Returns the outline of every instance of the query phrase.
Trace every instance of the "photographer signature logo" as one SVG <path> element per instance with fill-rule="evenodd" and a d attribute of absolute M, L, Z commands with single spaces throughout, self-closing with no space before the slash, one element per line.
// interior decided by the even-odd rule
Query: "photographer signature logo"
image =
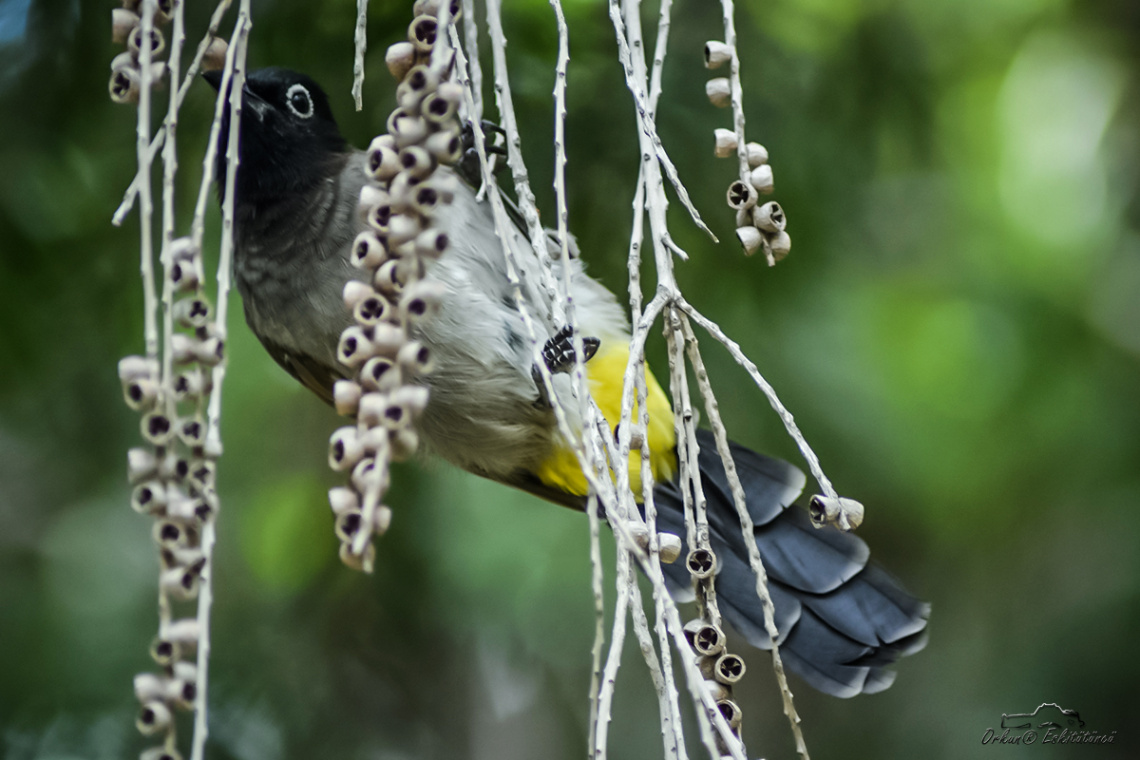
<path fill-rule="evenodd" d="M 988 728 L 983 735 L 982 744 L 1006 744 L 1031 745 L 1036 743 L 1047 744 L 1114 744 L 1117 731 L 1105 732 L 1085 728 L 1085 722 L 1076 710 L 1066 709 L 1055 703 L 1043 703 L 1030 713 L 1002 714 L 1000 729 Z"/>

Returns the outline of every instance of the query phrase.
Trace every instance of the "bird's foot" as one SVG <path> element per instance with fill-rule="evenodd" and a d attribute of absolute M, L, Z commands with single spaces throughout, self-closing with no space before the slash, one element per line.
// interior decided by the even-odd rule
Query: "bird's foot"
<path fill-rule="evenodd" d="M 574 347 L 573 332 L 570 325 L 565 325 L 545 343 L 541 353 L 543 362 L 551 374 L 568 373 L 576 362 L 576 353 Z M 532 372 L 539 395 L 538 405 L 547 408 L 552 408 L 552 404 L 546 390 L 539 367 L 535 365 Z M 601 344 L 597 337 L 582 337 L 583 363 L 588 362 L 596 353 Z"/>

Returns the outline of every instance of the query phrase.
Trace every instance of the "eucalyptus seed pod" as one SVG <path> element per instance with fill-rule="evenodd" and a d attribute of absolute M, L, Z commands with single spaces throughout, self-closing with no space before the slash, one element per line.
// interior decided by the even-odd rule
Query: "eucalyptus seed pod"
<path fill-rule="evenodd" d="M 140 447 L 136 447 L 128 450 L 128 482 L 137 483 L 142 480 L 152 477 L 157 472 L 158 466 L 157 459 L 152 449 Z"/>
<path fill-rule="evenodd" d="M 424 228 L 416 215 L 408 214 L 400 214 L 391 217 L 387 238 L 389 244 L 395 249 L 407 242 L 414 240 Z"/>
<path fill-rule="evenodd" d="M 399 462 L 407 461 L 413 457 L 418 447 L 419 438 L 413 427 L 405 427 L 393 433 L 391 437 L 391 443 L 390 454 L 392 461 Z"/>
<path fill-rule="evenodd" d="M 351 543 L 358 532 L 362 522 L 362 514 L 360 510 L 351 510 L 338 514 L 336 517 L 334 531 L 337 537 L 344 543 Z"/>
<path fill-rule="evenodd" d="M 402 381 L 402 376 L 399 368 L 391 358 L 382 356 L 375 356 L 368 360 L 360 370 L 360 379 L 364 387 L 371 391 L 388 392 L 399 386 Z"/>
<path fill-rule="evenodd" d="M 342 562 L 351 569 L 364 572 L 371 572 L 374 565 L 375 557 L 375 547 L 370 541 L 366 546 L 362 555 L 357 555 L 352 552 L 351 544 L 347 543 L 342 543 L 339 550 L 339 556 Z"/>
<path fill-rule="evenodd" d="M 172 717 L 169 709 L 161 701 L 155 700 L 143 704 L 136 721 L 136 728 L 144 735 L 152 735 L 164 731 L 170 726 Z"/>
<path fill-rule="evenodd" d="M 382 140 L 378 136 L 370 145 L 368 149 L 367 164 L 369 172 L 373 179 L 382 182 L 386 182 L 392 179 L 400 170 L 400 162 L 394 145 L 391 140 Z"/>
<path fill-rule="evenodd" d="M 165 690 L 164 679 L 159 675 L 152 673 L 140 673 L 134 677 L 133 682 L 134 694 L 140 703 L 144 703 L 163 699 Z"/>
<path fill-rule="evenodd" d="M 397 364 L 407 372 L 413 375 L 429 374 L 434 366 L 430 350 L 425 346 L 417 341 L 409 341 L 399 351 L 396 357 Z"/>
<path fill-rule="evenodd" d="M 719 128 L 714 130 L 714 153 L 716 157 L 723 158 L 728 157 L 736 153 L 738 146 L 737 137 L 735 131 L 726 129 Z"/>
<path fill-rule="evenodd" d="M 721 699 L 716 702 L 716 706 L 732 730 L 736 731 L 740 728 L 742 721 L 742 712 L 737 703 L 729 699 Z"/>
<path fill-rule="evenodd" d="M 706 94 L 712 104 L 717 107 L 725 107 L 731 104 L 731 86 L 728 79 L 723 77 L 709 80 L 706 83 Z"/>
<path fill-rule="evenodd" d="M 442 283 L 429 280 L 420 280 L 408 286 L 401 296 L 398 308 L 401 317 L 407 325 L 415 325 L 431 318 L 437 312 L 448 291 L 447 286 Z"/>
<path fill-rule="evenodd" d="M 371 333 L 374 350 L 374 355 L 391 358 L 396 356 L 398 352 L 408 341 L 406 334 L 402 329 L 390 323 L 381 322 L 371 327 Z"/>
<path fill-rule="evenodd" d="M 734 209 L 748 209 L 755 205 L 757 198 L 757 189 L 750 184 L 739 180 L 737 180 L 731 183 L 726 193 L 727 204 Z"/>
<path fill-rule="evenodd" d="M 400 150 L 398 157 L 402 170 L 407 172 L 409 177 L 419 180 L 424 179 L 434 171 L 436 166 L 435 159 L 429 151 L 419 145 L 410 145 Z"/>
<path fill-rule="evenodd" d="M 159 582 L 160 588 L 172 597 L 179 600 L 189 600 L 197 597 L 199 585 L 199 574 L 187 568 L 173 568 L 160 574 Z"/>
<path fill-rule="evenodd" d="M 408 29 L 408 38 L 418 53 L 430 53 L 436 40 L 438 29 L 438 23 L 435 17 L 425 14 L 413 19 Z"/>
<path fill-rule="evenodd" d="M 353 314 L 359 324 L 367 326 L 374 326 L 388 317 L 392 310 L 391 304 L 382 296 L 376 293 L 358 301 L 353 308 Z"/>
<path fill-rule="evenodd" d="M 141 84 L 141 77 L 137 66 L 132 64 L 121 66 L 112 70 L 108 86 L 109 93 L 112 101 L 118 104 L 132 104 L 138 101 Z"/>
<path fill-rule="evenodd" d="M 385 57 L 385 62 L 393 78 L 399 81 L 403 80 L 409 70 L 413 67 L 415 61 L 416 47 L 410 42 L 398 42 L 388 48 Z"/>
<path fill-rule="evenodd" d="M 732 60 L 732 56 L 733 52 L 731 47 L 721 41 L 707 41 L 704 47 L 704 57 L 706 69 L 715 69 Z"/>
<path fill-rule="evenodd" d="M 340 487 L 335 487 L 329 490 L 329 502 L 334 515 L 338 515 L 355 510 L 359 510 L 361 503 L 359 494 L 352 488 L 342 486 Z"/>
<path fill-rule="evenodd" d="M 752 211 L 752 220 L 756 227 L 763 231 L 771 233 L 781 232 L 785 229 L 787 221 L 783 210 L 777 202 L 772 201 L 756 206 Z"/>
<path fill-rule="evenodd" d="M 759 230 L 752 226 L 745 226 L 737 228 L 736 233 L 738 239 L 746 255 L 751 256 L 759 250 L 763 242 L 763 235 Z"/>
<path fill-rule="evenodd" d="M 731 685 L 737 683 L 743 676 L 746 670 L 746 666 L 744 660 L 736 654 L 724 653 L 717 658 L 713 667 L 714 676 L 719 682 Z"/>
<path fill-rule="evenodd" d="M 124 400 L 130 409 L 137 411 L 148 409 L 154 406 L 160 395 L 161 387 L 158 382 L 145 378 L 137 378 L 123 384 Z"/>
<path fill-rule="evenodd" d="M 347 367 L 354 368 L 360 365 L 375 353 L 374 346 L 365 331 L 359 326 L 354 325 L 345 329 L 338 343 L 336 356 L 338 361 Z"/>
<path fill-rule="evenodd" d="M 421 113 L 427 121 L 436 125 L 443 125 L 455 117 L 458 109 L 458 100 L 447 96 L 448 91 L 441 87 L 440 91 L 428 94 L 420 104 Z"/>
<path fill-rule="evenodd" d="M 461 158 L 462 142 L 457 130 L 442 130 L 428 136 L 424 143 L 425 147 L 440 164 L 450 165 L 455 163 Z"/>
<path fill-rule="evenodd" d="M 388 132 L 395 138 L 397 146 L 401 148 L 421 143 L 429 133 L 428 123 L 421 116 L 411 115 L 404 110 L 397 108 L 390 116 L 388 122 Z"/>
<path fill-rule="evenodd" d="M 170 418 L 162 412 L 153 411 L 144 415 L 140 423 L 141 433 L 146 441 L 155 446 L 165 446 L 171 441 L 175 434 L 174 426 Z"/>
<path fill-rule="evenodd" d="M 351 380 L 339 380 L 334 383 L 333 391 L 334 405 L 337 413 L 346 416 L 355 415 L 363 392 L 359 384 Z"/>
<path fill-rule="evenodd" d="M 127 38 L 127 45 L 128 49 L 137 59 L 140 55 L 140 50 L 143 44 L 143 33 L 141 25 L 132 29 Z M 152 28 L 150 38 L 150 44 L 152 60 L 161 54 L 165 48 L 165 40 L 161 31 L 157 28 Z"/>
<path fill-rule="evenodd" d="M 167 506 L 167 493 L 166 488 L 162 482 L 157 480 L 151 480 L 138 484 L 132 491 L 130 504 L 133 510 L 141 514 L 162 514 Z"/>
<path fill-rule="evenodd" d="M 175 400 L 182 401 L 188 399 L 204 397 L 212 390 L 213 384 L 212 373 L 205 371 L 195 366 L 176 375 L 171 383 Z"/>
<path fill-rule="evenodd" d="M 173 621 L 166 626 L 162 638 L 177 645 L 185 652 L 192 651 L 196 648 L 201 629 L 198 620 L 194 618 L 186 618 Z"/>
<path fill-rule="evenodd" d="M 126 43 L 128 37 L 135 27 L 140 24 L 140 19 L 138 15 L 132 11 L 124 8 L 117 8 L 112 10 L 112 42 L 119 45 Z"/>
<path fill-rule="evenodd" d="M 427 229 L 416 238 L 414 246 L 415 255 L 431 260 L 435 260 L 447 250 L 450 242 L 448 235 L 440 229 Z"/>
<path fill-rule="evenodd" d="M 754 168 L 768 163 L 769 155 L 767 149 L 761 144 L 754 142 L 750 142 L 745 145 L 747 161 L 750 168 Z"/>
<path fill-rule="evenodd" d="M 385 262 L 389 256 L 388 247 L 373 230 L 365 230 L 359 234 L 354 241 L 350 254 L 350 263 L 357 268 L 368 270 L 374 270 Z"/>
<path fill-rule="evenodd" d="M 213 37 L 209 42 L 201 60 L 200 70 L 204 72 L 211 71 L 219 71 L 224 69 L 228 44 L 224 39 L 217 37 Z"/>
<path fill-rule="evenodd" d="M 726 636 L 721 629 L 698 618 L 685 625 L 684 630 L 686 637 L 693 648 L 699 655 L 706 656 L 718 655 L 725 650 Z"/>
<path fill-rule="evenodd" d="M 193 329 L 204 326 L 210 321 L 211 313 L 210 303 L 205 298 L 195 297 L 188 297 L 176 301 L 173 307 L 172 314 L 175 320 L 183 327 Z"/>
<path fill-rule="evenodd" d="M 836 525 L 840 530 L 847 531 L 853 530 L 859 527 L 863 520 L 865 511 L 864 506 L 858 501 L 842 497 L 833 498 L 820 494 L 812 496 L 809 502 L 809 512 L 813 524 L 818 528 L 828 524 Z"/>
<path fill-rule="evenodd" d="M 163 746 L 157 746 L 145 750 L 139 755 L 139 760 L 183 760 L 182 756 L 176 749 Z"/>
<path fill-rule="evenodd" d="M 749 182 L 756 191 L 762 194 L 768 194 L 774 191 L 774 179 L 771 166 L 767 164 L 762 164 L 753 169 L 749 177 Z"/>
<path fill-rule="evenodd" d="M 330 468 L 338 472 L 350 469 L 357 465 L 365 453 L 359 440 L 357 428 L 353 426 L 346 426 L 336 430 L 330 438 L 328 460 Z"/>
<path fill-rule="evenodd" d="M 791 249 L 791 239 L 789 234 L 784 229 L 778 232 L 769 234 L 765 236 L 765 242 L 772 257 L 773 263 L 781 260 L 787 256 Z"/>
<path fill-rule="evenodd" d="M 696 549 L 690 552 L 685 563 L 691 575 L 698 579 L 704 579 L 713 576 L 716 571 L 716 558 L 714 553 L 707 549 Z"/>

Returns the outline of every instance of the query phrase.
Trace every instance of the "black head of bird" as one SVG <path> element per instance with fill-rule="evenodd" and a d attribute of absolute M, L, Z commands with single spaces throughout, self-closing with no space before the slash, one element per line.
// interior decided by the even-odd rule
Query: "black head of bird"
<path fill-rule="evenodd" d="M 242 203 L 271 203 L 280 197 L 303 192 L 337 172 L 343 164 L 341 159 L 349 148 L 333 116 L 326 93 L 316 82 L 306 75 L 279 67 L 271 67 L 251 72 L 244 83 L 243 92 L 237 198 Z M 216 162 L 219 193 L 224 193 L 229 125 L 229 111 L 225 108 Z M 217 89 L 221 88 L 222 76 L 220 70 L 204 73 L 204 78 Z"/>

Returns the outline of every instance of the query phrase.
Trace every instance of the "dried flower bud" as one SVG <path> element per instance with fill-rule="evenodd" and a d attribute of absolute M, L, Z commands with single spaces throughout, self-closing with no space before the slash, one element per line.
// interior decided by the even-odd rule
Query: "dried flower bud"
<path fill-rule="evenodd" d="M 730 207 L 737 210 L 750 208 L 756 203 L 757 197 L 757 191 L 749 184 L 740 180 L 737 180 L 731 183 L 726 193 L 727 202 Z"/>
<path fill-rule="evenodd" d="M 434 17 L 424 14 L 413 19 L 408 29 L 408 39 L 414 45 L 417 52 L 426 53 L 431 51 L 437 37 L 438 23 Z"/>
<path fill-rule="evenodd" d="M 419 235 L 423 228 L 419 220 L 415 215 L 401 214 L 392 217 L 389 224 L 388 237 L 388 243 L 394 248 L 414 239 Z"/>
<path fill-rule="evenodd" d="M 745 145 L 748 164 L 752 169 L 768 163 L 769 156 L 766 148 L 761 144 L 754 142 L 750 142 Z"/>
<path fill-rule="evenodd" d="M 818 494 L 811 497 L 809 504 L 809 512 L 813 524 L 818 528 L 831 523 L 843 531 L 850 531 L 859 527 L 863 521 L 865 510 L 864 506 L 858 501 L 842 497 L 833 498 Z"/>
<path fill-rule="evenodd" d="M 157 471 L 158 462 L 152 449 L 137 447 L 128 450 L 128 479 L 131 484 L 150 477 Z"/>
<path fill-rule="evenodd" d="M 750 256 L 760 249 L 763 239 L 762 233 L 752 226 L 737 227 L 736 234 L 745 254 Z"/>
<path fill-rule="evenodd" d="M 157 380 L 159 372 L 158 361 L 141 356 L 127 356 L 120 360 L 118 366 L 118 374 L 121 382 L 125 383 L 137 379 Z"/>
<path fill-rule="evenodd" d="M 690 573 L 697 579 L 703 579 L 711 577 L 716 571 L 716 558 L 714 553 L 706 549 L 697 549 L 690 552 L 686 561 L 686 565 Z"/>
<path fill-rule="evenodd" d="M 749 182 L 760 194 L 767 194 L 773 192 L 774 188 L 774 179 L 771 166 L 767 164 L 762 164 L 753 169 L 749 177 Z"/>
<path fill-rule="evenodd" d="M 771 201 L 753 208 L 752 215 L 752 220 L 756 227 L 766 232 L 774 233 L 784 231 L 787 221 L 782 208 L 775 201 Z"/>
<path fill-rule="evenodd" d="M 723 42 L 719 41 L 709 41 L 705 43 L 704 52 L 705 67 L 711 69 L 715 69 L 732 60 L 733 52 L 732 48 Z"/>
<path fill-rule="evenodd" d="M 355 414 L 362 394 L 362 386 L 351 380 L 339 380 L 334 383 L 333 391 L 334 403 L 337 413 L 346 416 L 351 416 Z"/>
<path fill-rule="evenodd" d="M 407 342 L 407 337 L 402 329 L 390 323 L 381 322 L 371 328 L 372 341 L 374 348 L 374 355 L 388 357 L 395 357 L 397 353 Z"/>
<path fill-rule="evenodd" d="M 185 618 L 173 621 L 167 625 L 162 638 L 178 645 L 185 651 L 195 649 L 200 632 L 200 627 L 197 618 Z"/>
<path fill-rule="evenodd" d="M 706 82 L 706 94 L 713 105 L 717 107 L 725 107 L 731 104 L 731 87 L 728 78 L 714 78 Z"/>
<path fill-rule="evenodd" d="M 356 426 L 346 426 L 336 430 L 330 438 L 328 460 L 330 468 L 338 472 L 347 470 L 355 466 L 361 459 L 364 454 L 364 449 L 359 440 Z"/>
<path fill-rule="evenodd" d="M 373 530 L 377 536 L 382 536 L 390 527 L 393 515 L 392 511 L 388 506 L 382 505 L 378 505 L 374 513 Z"/>
<path fill-rule="evenodd" d="M 766 235 L 765 240 L 766 248 L 770 253 L 771 259 L 770 264 L 773 264 L 785 258 L 791 250 L 791 239 L 789 234 L 785 230 Z"/>
<path fill-rule="evenodd" d="M 716 157 L 724 158 L 732 155 L 737 151 L 738 145 L 736 134 L 733 130 L 723 129 L 718 128 L 714 130 L 714 152 Z"/>
<path fill-rule="evenodd" d="M 414 66 L 416 47 L 410 42 L 399 42 L 390 46 L 387 50 L 385 60 L 391 75 L 398 81 L 403 80 L 409 70 Z"/>
<path fill-rule="evenodd" d="M 224 69 L 225 63 L 225 59 L 228 48 L 228 43 L 223 39 L 219 37 L 214 37 L 208 44 L 201 61 L 200 67 L 203 72 L 210 71 L 219 71 Z"/>
<path fill-rule="evenodd" d="M 168 708 L 161 702 L 156 700 L 145 703 L 142 707 L 136 721 L 136 728 L 144 735 L 151 735 L 165 731 L 171 722 L 171 714 Z"/>
<path fill-rule="evenodd" d="M 329 494 L 329 500 L 332 511 L 336 516 L 353 510 L 359 510 L 360 506 L 360 498 L 357 492 L 351 488 L 342 486 L 330 489 Z"/>
<path fill-rule="evenodd" d="M 140 21 L 139 16 L 132 11 L 124 8 L 117 8 L 112 10 L 112 42 L 115 44 L 124 44 L 135 27 L 139 25 Z"/>

